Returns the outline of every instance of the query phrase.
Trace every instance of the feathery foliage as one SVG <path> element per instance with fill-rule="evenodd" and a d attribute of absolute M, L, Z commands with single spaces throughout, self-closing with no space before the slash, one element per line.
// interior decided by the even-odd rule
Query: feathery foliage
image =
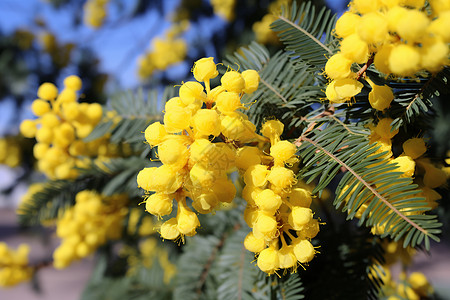
<path fill-rule="evenodd" d="M 294 63 L 286 52 L 279 52 L 269 58 L 268 50 L 262 46 L 256 43 L 252 43 L 248 48 L 241 48 L 243 55 L 237 52 L 232 56 L 227 57 L 226 64 L 236 64 L 242 67 L 243 70 L 249 69 L 253 69 L 258 71 L 261 78 L 258 90 L 249 96 L 244 96 L 242 101 L 251 105 L 248 114 L 257 124 L 261 124 L 265 118 L 276 116 L 281 116 L 280 119 L 290 126 L 299 127 L 302 121 L 302 116 L 308 111 L 308 107 L 311 102 L 318 102 L 325 96 L 320 86 L 316 85 L 316 80 L 312 77 L 306 68 L 300 69 L 296 69 Z"/>
<path fill-rule="evenodd" d="M 336 47 L 334 38 L 332 32 L 337 17 L 327 8 L 323 6 L 318 12 L 316 7 L 310 2 L 303 2 L 299 7 L 295 0 L 290 7 L 283 7 L 281 15 L 279 15 L 277 20 L 272 24 L 272 29 L 277 32 L 280 39 L 286 47 L 286 50 L 298 65 L 302 67 L 307 66 L 311 69 L 313 73 L 317 73 L 324 68 L 328 57 L 332 55 Z"/>
<path fill-rule="evenodd" d="M 430 246 L 430 238 L 437 241 L 441 225 L 434 215 L 425 215 L 420 213 L 431 209 L 426 202 L 424 198 L 417 195 L 420 191 L 410 178 L 401 178 L 402 173 L 395 171 L 397 166 L 382 159 L 384 153 L 377 153 L 378 148 L 373 144 L 369 144 L 367 136 L 358 134 L 349 134 L 349 125 L 345 127 L 338 123 L 329 125 L 321 130 L 317 129 L 312 131 L 313 137 L 301 136 L 302 145 L 299 149 L 299 153 L 305 163 L 300 173 L 302 177 L 308 178 L 307 183 L 317 179 L 317 185 L 313 192 L 324 189 L 336 176 L 342 167 L 346 169 L 346 173 L 340 180 L 336 191 L 335 206 L 348 214 L 348 219 L 353 219 L 364 203 L 368 204 L 359 221 L 360 226 L 365 222 L 367 226 L 383 226 L 385 231 L 384 236 L 389 235 L 397 241 L 405 236 L 404 246 L 410 245 L 414 247 L 424 241 L 427 250 Z"/>
<path fill-rule="evenodd" d="M 260 272 L 256 266 L 252 264 L 254 258 L 251 252 L 246 250 L 242 242 L 248 232 L 248 228 L 242 227 L 242 228 L 232 233 L 225 242 L 224 246 L 218 259 L 217 270 L 217 275 L 219 284 L 217 292 L 218 292 L 218 300 L 248 300 L 255 299 L 255 296 L 252 291 L 257 280 L 258 274 Z"/>
<path fill-rule="evenodd" d="M 142 140 L 142 133 L 148 125 L 154 122 L 162 120 L 162 110 L 166 101 L 174 95 L 175 89 L 167 86 L 161 94 L 156 90 L 149 91 L 146 98 L 141 88 L 135 93 L 130 91 L 114 94 L 109 101 L 110 106 L 117 115 L 119 122 L 114 121 L 115 117 L 114 115 L 98 125 L 85 140 L 91 141 L 110 133 L 110 142 L 117 144 L 124 142 L 129 143 L 134 151 L 142 152 L 148 148 Z"/>

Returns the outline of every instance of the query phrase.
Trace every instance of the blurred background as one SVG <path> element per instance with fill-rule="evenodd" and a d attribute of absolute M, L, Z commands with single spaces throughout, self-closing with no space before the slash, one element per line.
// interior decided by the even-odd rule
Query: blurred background
<path fill-rule="evenodd" d="M 190 69 L 194 61 L 202 57 L 215 57 L 216 63 L 241 46 L 247 45 L 254 40 L 266 45 L 272 53 L 282 47 L 269 27 L 274 18 L 269 13 L 279 9 L 279 4 L 291 1 L 247 0 L 242 1 L 198 0 L 0 0 L 0 240 L 14 248 L 24 241 L 32 247 L 31 260 L 49 257 L 58 243 L 50 230 L 41 228 L 30 230 L 18 228 L 15 209 L 31 182 L 43 181 L 43 175 L 35 171 L 32 149 L 34 142 L 19 135 L 20 121 L 34 117 L 30 107 L 40 83 L 50 82 L 60 85 L 66 76 L 76 74 L 82 78 L 83 88 L 80 101 L 106 103 L 108 96 L 118 91 L 157 88 L 167 85 L 176 85 L 191 78 Z M 79 299 L 92 268 L 92 257 L 61 271 L 50 268 L 43 268 L 34 282 L 9 289 L 0 289 L 0 299 Z M 413 268 L 424 272 L 441 295 L 446 295 L 450 300 L 450 267 L 448 234 L 443 243 L 434 245 L 429 255 L 422 253 L 418 256 Z M 319 5 L 326 5 L 340 15 L 346 8 L 348 1 L 342 0 L 314 1 Z M 439 152 L 448 149 L 448 132 L 437 127 L 435 134 L 443 139 L 434 141 Z M 444 115 L 439 118 L 444 123 L 449 121 Z"/>

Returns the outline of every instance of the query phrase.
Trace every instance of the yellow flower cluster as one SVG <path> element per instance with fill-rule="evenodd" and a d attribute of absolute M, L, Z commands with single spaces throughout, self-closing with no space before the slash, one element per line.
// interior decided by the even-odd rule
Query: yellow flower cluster
<path fill-rule="evenodd" d="M 393 278 L 389 268 L 383 266 L 376 272 L 373 270 L 369 276 L 373 278 L 379 278 L 383 280 L 383 284 L 380 293 L 385 299 L 392 300 L 399 300 L 406 299 L 413 300 L 428 299 L 435 291 L 424 274 L 420 272 L 413 272 L 408 276 L 403 270 L 399 275 L 398 281 Z M 381 277 L 380 275 L 384 273 Z"/>
<path fill-rule="evenodd" d="M 154 238 L 147 238 L 139 243 L 139 252 L 137 253 L 134 248 L 128 247 L 127 246 L 122 249 L 121 254 L 123 256 L 127 256 L 127 260 L 129 265 L 129 270 L 127 271 L 127 275 L 131 275 L 136 273 L 139 266 L 142 266 L 148 269 L 152 267 L 156 259 L 163 270 L 163 279 L 164 283 L 168 284 L 176 273 L 176 266 L 170 262 L 167 250 L 163 248 L 158 246 L 158 241 Z"/>
<path fill-rule="evenodd" d="M 78 172 L 74 167 L 83 167 L 90 160 L 86 157 L 95 157 L 99 160 L 104 160 L 117 154 L 119 150 L 117 145 L 110 144 L 109 139 L 105 137 L 86 143 L 81 140 L 89 135 L 102 118 L 103 114 L 102 106 L 97 103 L 77 103 L 77 93 L 81 88 L 82 83 L 79 77 L 73 75 L 64 79 L 64 88 L 60 93 L 53 83 L 43 83 L 39 88 L 37 93 L 39 98 L 33 101 L 31 108 L 38 119 L 34 120 L 28 119 L 23 121 L 20 126 L 21 133 L 28 138 L 36 138 L 37 142 L 33 149 L 34 156 L 38 161 L 38 169 L 52 179 L 72 179 L 78 177 Z"/>
<path fill-rule="evenodd" d="M 242 196 L 248 203 L 244 214 L 245 220 L 252 230 L 245 239 L 244 246 L 250 251 L 258 253 L 257 264 L 262 271 L 271 274 L 280 269 L 291 269 L 295 271 L 299 263 L 305 264 L 312 260 L 315 254 L 314 248 L 310 241 L 319 231 L 319 225 L 318 220 L 313 218 L 313 213 L 310 207 L 312 199 L 309 191 L 303 187 L 303 183 L 298 183 L 293 171 L 285 166 L 290 166 L 297 161 L 295 154 L 297 149 L 295 145 L 287 141 L 279 140 L 285 126 L 279 121 L 272 120 L 264 123 L 261 130 L 262 135 L 270 140 L 270 156 L 266 155 L 256 147 L 247 146 L 240 149 L 237 162 L 238 167 L 244 174 L 245 187 L 242 192 Z"/>
<path fill-rule="evenodd" d="M 108 4 L 109 0 L 89 0 L 84 3 L 83 9 L 83 14 L 84 12 L 83 19 L 84 23 L 88 26 L 96 29 L 101 27 L 107 15 L 106 5 Z"/>
<path fill-rule="evenodd" d="M 403 77 L 413 76 L 420 70 L 436 72 L 442 69 L 444 65 L 448 65 L 450 35 L 446 29 L 450 24 L 450 8 L 441 1 L 429 1 L 431 5 L 430 14 L 424 9 L 425 1 L 390 1 L 378 0 L 374 1 L 360 0 L 353 0 L 350 4 L 349 10 L 342 15 L 336 23 L 335 32 L 338 37 L 342 39 L 340 43 L 340 52 L 329 58 L 324 71 L 331 80 L 326 90 L 327 98 L 334 103 L 342 103 L 348 101 L 361 91 L 363 85 L 358 80 L 360 76 L 352 72 L 351 67 L 353 63 L 360 64 L 369 64 L 373 62 L 378 70 L 387 75 Z M 370 104 L 376 109 L 381 111 L 388 108 L 394 97 L 391 89 L 387 86 L 378 86 L 366 78 L 372 89 L 369 95 Z"/>
<path fill-rule="evenodd" d="M 122 233 L 123 221 L 128 211 L 127 204 L 129 198 L 125 195 L 115 195 L 108 197 L 103 196 L 94 191 L 85 190 L 78 193 L 75 199 L 76 201 L 74 206 L 64 212 L 63 216 L 57 221 L 57 228 L 56 233 L 58 237 L 62 239 L 62 243 L 53 253 L 54 263 L 54 267 L 60 269 L 67 267 L 74 261 L 85 257 L 94 252 L 97 248 L 108 240 L 120 239 Z"/>
<path fill-rule="evenodd" d="M 19 246 L 16 251 L 8 247 L 6 243 L 0 241 L 0 287 L 8 287 L 16 285 L 22 282 L 27 281 L 31 279 L 33 273 L 33 269 L 28 265 L 28 257 L 30 250 L 29 246 L 25 244 Z"/>
<path fill-rule="evenodd" d="M 268 9 L 269 13 L 264 16 L 262 20 L 254 23 L 252 28 L 255 35 L 256 41 L 263 44 L 275 44 L 273 45 L 279 44 L 279 40 L 275 32 L 270 29 L 270 25 L 277 20 L 276 16 L 280 11 L 282 5 L 286 6 L 291 4 L 291 0 L 276 0 L 270 4 Z"/>
<path fill-rule="evenodd" d="M 236 4 L 236 0 L 210 0 L 211 4 L 213 8 L 214 13 L 220 16 L 229 22 L 234 20 L 235 16 L 234 10 Z"/>
<path fill-rule="evenodd" d="M 0 138 L 0 164 L 4 164 L 12 168 L 18 167 L 21 162 L 22 155 L 22 151 L 20 145 L 17 140 L 17 137 L 6 137 L 4 138 Z"/>
<path fill-rule="evenodd" d="M 164 125 L 159 122 L 152 123 L 145 131 L 145 138 L 152 147 L 158 146 L 158 156 L 163 165 L 159 167 L 146 168 L 140 171 L 137 178 L 138 186 L 149 192 L 155 192 L 146 198 L 146 211 L 159 217 L 171 214 L 173 199 L 177 201 L 177 215 L 163 223 L 160 229 L 161 237 L 172 240 L 182 237 L 195 235 L 196 229 L 200 224 L 196 214 L 189 207 L 186 201 L 187 196 L 192 199 L 192 207 L 198 212 L 204 214 L 212 212 L 220 202 L 230 203 L 234 198 L 236 191 L 234 184 L 228 178 L 228 174 L 235 167 L 236 153 L 235 145 L 259 139 L 254 126 L 242 113 L 235 111 L 243 106 L 239 100 L 244 93 L 251 93 L 258 88 L 259 76 L 256 71 L 248 70 L 241 73 L 233 70 L 227 71 L 221 78 L 221 85 L 211 90 L 209 80 L 219 75 L 213 57 L 199 59 L 194 65 L 193 73 L 196 80 L 183 83 L 179 91 L 179 97 L 172 98 L 165 105 Z M 216 138 L 220 138 L 224 142 L 211 142 Z"/>
<path fill-rule="evenodd" d="M 203 58 L 195 63 L 193 70 L 195 80 L 204 82 L 204 86 L 198 82 L 190 81 L 185 83 L 180 87 L 179 96 L 169 100 L 165 105 L 164 125 L 154 122 L 145 131 L 145 138 L 151 146 L 158 146 L 158 154 L 163 166 L 156 168 L 146 168 L 139 173 L 137 179 L 138 185 L 148 192 L 156 192 L 146 198 L 146 210 L 158 217 L 171 214 L 174 198 L 178 205 L 177 215 L 163 223 L 160 229 L 161 236 L 165 239 L 176 239 L 185 235 L 192 236 L 200 224 L 196 215 L 187 204 L 186 197 L 192 198 L 192 207 L 199 213 L 208 213 L 214 210 L 220 202 L 229 203 L 233 200 L 236 192 L 235 186 L 228 178 L 228 173 L 237 170 L 242 174 L 246 185 L 242 193 L 244 199 L 248 202 L 244 217 L 248 225 L 253 229 L 245 239 L 245 248 L 258 254 L 258 267 L 271 275 L 279 269 L 296 269 L 298 263 L 307 263 L 314 257 L 315 251 L 310 241 L 319 231 L 319 225 L 310 208 L 311 200 L 310 192 L 297 182 L 294 172 L 284 166 L 297 162 L 295 145 L 280 139 L 284 126 L 281 122 L 273 120 L 265 123 L 261 130 L 262 136 L 255 133 L 256 127 L 238 109 L 243 107 L 240 98 L 245 93 L 251 93 L 258 88 L 259 74 L 253 70 L 248 70 L 241 73 L 230 69 L 221 77 L 221 85 L 211 89 L 209 80 L 219 75 L 212 58 Z M 261 149 L 270 151 L 270 155 L 265 155 Z"/>
<path fill-rule="evenodd" d="M 154 72 L 164 70 L 168 67 L 184 60 L 187 52 L 187 45 L 184 39 L 176 37 L 189 27 L 189 21 L 185 21 L 181 21 L 179 24 L 175 25 L 169 30 L 164 38 L 154 38 L 151 43 L 152 45 L 152 50 L 142 55 L 138 60 L 138 76 L 143 79 L 150 77 Z"/>

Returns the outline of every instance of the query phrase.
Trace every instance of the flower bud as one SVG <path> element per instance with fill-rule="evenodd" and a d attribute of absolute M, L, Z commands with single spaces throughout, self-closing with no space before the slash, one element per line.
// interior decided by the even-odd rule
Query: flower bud
<path fill-rule="evenodd" d="M 240 100 L 239 94 L 232 92 L 222 92 L 217 96 L 216 101 L 216 106 L 219 111 L 223 113 L 228 113 L 233 112 L 239 108 L 242 107 Z"/>
<path fill-rule="evenodd" d="M 261 251 L 259 255 L 257 260 L 257 264 L 261 271 L 265 272 L 269 274 L 273 274 L 277 270 L 280 268 L 280 265 L 278 253 L 272 246 Z"/>
<path fill-rule="evenodd" d="M 46 82 L 46 83 L 41 84 L 37 92 L 38 97 L 45 100 L 53 100 L 57 97 L 58 93 L 58 90 L 54 84 Z"/>
<path fill-rule="evenodd" d="M 227 71 L 221 78 L 221 83 L 224 88 L 229 92 L 241 93 L 245 87 L 245 81 L 241 74 L 239 72 L 235 71 L 231 70 L 233 71 Z"/>
<path fill-rule="evenodd" d="M 245 88 L 243 89 L 243 93 L 250 94 L 257 90 L 259 83 L 260 77 L 257 71 L 253 70 L 245 70 L 247 71 L 243 71 L 241 75 L 244 79 L 245 83 Z"/>
<path fill-rule="evenodd" d="M 215 64 L 213 60 L 213 57 L 209 57 L 207 58 L 202 58 L 198 60 L 194 63 L 194 66 L 192 71 L 196 80 L 199 81 L 205 82 L 211 80 L 209 79 L 215 78 L 218 74 L 218 72 Z"/>
<path fill-rule="evenodd" d="M 77 76 L 76 75 L 72 75 L 65 78 L 63 83 L 65 87 L 76 91 L 80 90 L 82 87 L 82 83 L 81 79 Z"/>
<path fill-rule="evenodd" d="M 266 241 L 262 238 L 256 238 L 253 234 L 253 232 L 249 232 L 245 238 L 244 241 L 244 247 L 248 250 L 252 252 L 257 253 L 261 252 L 265 248 L 266 244 Z"/>
<path fill-rule="evenodd" d="M 172 205 L 173 207 L 172 199 L 168 194 L 160 193 L 154 193 L 147 198 L 145 202 L 146 211 L 158 217 L 164 216 L 170 214 L 172 211 Z"/>
<path fill-rule="evenodd" d="M 177 219 L 175 218 L 171 218 L 162 224 L 160 230 L 161 237 L 164 239 L 170 240 L 174 240 L 180 235 L 180 231 L 178 229 L 177 223 Z"/>
<path fill-rule="evenodd" d="M 310 261 L 314 258 L 315 252 L 313 245 L 307 240 L 304 239 L 294 243 L 294 253 L 297 259 L 300 263 L 306 263 Z"/>
<path fill-rule="evenodd" d="M 202 85 L 198 82 L 193 81 L 189 81 L 184 83 L 183 84 L 179 90 L 179 95 L 182 102 L 186 106 L 193 103 L 197 99 L 205 99 L 206 95 L 203 91 L 204 89 Z"/>
<path fill-rule="evenodd" d="M 266 212 L 274 214 L 282 204 L 282 200 L 280 196 L 276 194 L 270 189 L 264 189 L 256 195 L 255 199 L 255 203 L 259 208 L 260 209 L 266 211 Z"/>
<path fill-rule="evenodd" d="M 289 224 L 296 230 L 301 230 L 303 226 L 310 222 L 311 221 L 313 217 L 312 210 L 309 208 L 301 207 L 297 206 L 293 206 L 291 212 L 289 216 Z"/>

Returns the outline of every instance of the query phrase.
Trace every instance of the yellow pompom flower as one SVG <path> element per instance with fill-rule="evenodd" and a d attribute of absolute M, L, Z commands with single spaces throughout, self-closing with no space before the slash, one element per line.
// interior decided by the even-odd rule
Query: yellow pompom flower
<path fill-rule="evenodd" d="M 217 154 L 217 152 L 216 145 L 210 142 L 209 140 L 205 139 L 195 139 L 195 140 L 190 146 L 190 160 L 195 161 L 193 162 L 205 161 L 209 160 Z"/>
<path fill-rule="evenodd" d="M 204 90 L 203 86 L 198 82 L 193 81 L 189 81 L 182 84 L 179 90 L 179 95 L 181 100 L 184 105 L 188 105 L 194 103 L 194 101 L 198 100 L 202 100 L 206 98 L 206 95 L 203 90 Z"/>
<path fill-rule="evenodd" d="M 248 185 L 250 185 L 258 187 L 264 186 L 267 182 L 267 176 L 268 176 L 270 172 L 267 168 L 268 167 L 263 165 L 257 164 L 259 165 L 253 165 L 248 168 L 244 175 L 244 182 Z"/>
<path fill-rule="evenodd" d="M 308 240 L 302 239 L 304 240 L 296 241 L 294 243 L 294 253 L 297 259 L 300 263 L 307 263 L 311 261 L 314 258 L 315 252 L 313 245 Z"/>
<path fill-rule="evenodd" d="M 446 173 L 442 170 L 436 167 L 430 163 L 421 161 L 422 160 L 417 161 L 420 166 L 425 169 L 425 173 L 423 179 L 423 181 L 424 185 L 430 188 L 436 188 L 441 186 L 445 184 L 447 180 L 447 178 Z"/>
<path fill-rule="evenodd" d="M 369 55 L 369 51 L 368 44 L 359 37 L 358 34 L 354 33 L 346 37 L 342 40 L 340 49 L 342 54 L 350 60 L 359 64 L 366 63 L 368 59 Z"/>
<path fill-rule="evenodd" d="M 177 227 L 181 234 L 188 235 L 186 236 L 191 236 L 195 235 L 196 231 L 196 228 L 201 225 L 200 224 L 197 215 L 193 212 L 185 205 L 184 200 L 178 202 L 178 210 L 176 218 L 177 220 Z"/>
<path fill-rule="evenodd" d="M 255 199 L 255 203 L 259 208 L 259 209 L 264 211 L 270 213 L 274 214 L 282 204 L 282 200 L 280 196 L 276 194 L 270 189 L 265 189 L 256 195 Z"/>
<path fill-rule="evenodd" d="M 224 88 L 229 92 L 241 93 L 244 90 L 245 86 L 245 81 L 241 74 L 239 72 L 231 70 L 232 71 L 227 71 L 221 78 L 221 83 Z"/>
<path fill-rule="evenodd" d="M 82 82 L 80 78 L 79 77 L 75 75 L 72 75 L 65 78 L 63 83 L 65 87 L 71 89 L 75 91 L 77 91 L 81 90 L 82 86 Z"/>
<path fill-rule="evenodd" d="M 375 55 L 374 60 L 374 64 L 377 69 L 381 72 L 385 74 L 390 74 L 391 70 L 389 66 L 389 60 L 390 54 L 392 50 L 395 47 L 391 44 L 385 44 L 380 47 L 379 47 L 377 52 Z"/>
<path fill-rule="evenodd" d="M 241 73 L 241 74 L 244 79 L 245 83 L 245 88 L 244 86 L 243 92 L 247 94 L 250 94 L 257 90 L 257 89 L 259 85 L 260 77 L 257 71 L 253 70 L 246 70 Z"/>
<path fill-rule="evenodd" d="M 58 93 L 58 90 L 56 86 L 52 83 L 50 83 L 46 82 L 46 83 L 41 84 L 37 92 L 38 97 L 45 100 L 53 100 L 57 97 Z"/>
<path fill-rule="evenodd" d="M 261 238 L 256 238 L 253 233 L 254 232 L 249 232 L 245 238 L 244 241 L 244 247 L 248 250 L 255 253 L 258 253 L 265 249 L 266 245 L 266 243 L 265 239 Z"/>
<path fill-rule="evenodd" d="M 50 112 L 51 108 L 49 102 L 44 100 L 38 99 L 37 99 L 33 101 L 31 107 L 32 112 L 37 116 L 41 116 L 45 114 L 46 113 Z"/>
<path fill-rule="evenodd" d="M 187 110 L 182 107 L 172 107 L 169 111 L 166 107 L 166 112 L 164 116 L 164 122 L 165 130 L 169 133 L 178 133 L 189 127 L 191 118 L 191 113 Z"/>
<path fill-rule="evenodd" d="M 46 127 L 53 128 L 59 126 L 60 122 L 60 120 L 57 116 L 57 115 L 51 112 L 47 113 L 41 117 L 41 125 Z"/>
<path fill-rule="evenodd" d="M 31 138 L 35 137 L 37 131 L 37 127 L 35 121 L 31 120 L 25 120 L 21 122 L 20 127 L 20 131 L 22 134 L 23 135 L 28 138 Z"/>
<path fill-rule="evenodd" d="M 199 109 L 193 117 L 193 125 L 195 132 L 202 136 L 207 136 L 211 135 L 218 136 L 220 133 L 221 125 L 219 115 L 215 110 L 207 109 Z"/>
<path fill-rule="evenodd" d="M 388 33 L 388 26 L 386 20 L 381 13 L 376 12 L 372 12 L 363 15 L 360 20 L 357 27 L 357 32 L 360 38 L 364 41 L 369 44 L 374 44 L 382 42 L 386 40 Z"/>
<path fill-rule="evenodd" d="M 146 209 L 149 213 L 154 215 L 158 217 L 164 216 L 170 214 L 172 211 L 172 207 L 173 205 L 171 196 L 167 194 L 161 193 L 155 193 L 151 195 L 145 200 L 145 205 Z"/>
<path fill-rule="evenodd" d="M 310 192 L 305 189 L 301 188 L 293 188 L 290 193 L 289 196 L 289 203 L 294 206 L 309 208 L 311 204 L 312 200 Z"/>
<path fill-rule="evenodd" d="M 342 78 L 347 78 L 351 73 L 351 69 L 352 61 L 344 56 L 343 54 L 339 53 L 337 53 L 329 58 L 325 66 L 325 72 L 329 78 L 333 79 Z"/>
<path fill-rule="evenodd" d="M 253 165 L 257 165 L 261 163 L 261 158 L 262 152 L 257 147 L 245 146 L 238 150 L 235 162 L 237 168 L 242 170 L 246 170 L 247 169 L 251 166 Z"/>
<path fill-rule="evenodd" d="M 176 170 L 181 168 L 187 163 L 189 156 L 189 152 L 186 146 L 181 139 L 171 138 L 173 139 L 168 139 L 161 143 L 158 147 L 158 154 L 159 158 L 163 164 L 172 166 Z"/>
<path fill-rule="evenodd" d="M 391 103 L 394 99 L 394 95 L 391 88 L 387 85 L 379 86 L 375 84 L 371 81 L 367 80 L 371 86 L 373 88 L 372 89 L 368 96 L 370 104 L 372 107 L 380 111 L 382 111 L 389 107 Z"/>
<path fill-rule="evenodd" d="M 417 41 L 423 38 L 428 26 L 430 22 L 426 14 L 418 10 L 413 9 L 409 9 L 402 13 L 400 17 L 396 22 L 396 26 L 395 29 L 396 33 L 400 35 L 401 38 L 409 42 Z"/>
<path fill-rule="evenodd" d="M 311 239 L 315 237 L 319 232 L 320 230 L 319 225 L 319 221 L 316 219 L 311 219 L 310 222 L 302 226 L 302 229 L 299 233 L 299 237 L 307 239 Z"/>
<path fill-rule="evenodd" d="M 313 218 L 313 214 L 311 209 L 305 207 L 293 206 L 289 215 L 288 221 L 291 226 L 296 230 L 301 230 L 303 226 L 309 223 Z"/>
<path fill-rule="evenodd" d="M 369 1 L 365 0 L 354 0 L 351 2 L 352 8 L 353 8 L 357 10 L 360 14 L 364 14 L 376 11 L 380 8 L 380 4 L 381 4 L 379 0 L 373 0 Z"/>
<path fill-rule="evenodd" d="M 213 192 L 217 198 L 219 202 L 226 203 L 231 203 L 235 197 L 236 195 L 236 188 L 232 181 L 226 179 L 220 178 L 216 180 L 212 188 L 211 188 Z"/>
<path fill-rule="evenodd" d="M 294 157 L 297 150 L 297 147 L 293 144 L 288 141 L 279 141 L 272 146 L 271 146 L 270 150 L 270 154 L 274 159 L 276 164 L 278 163 L 283 164 L 287 162 L 290 162 Z"/>
<path fill-rule="evenodd" d="M 404 142 L 402 146 L 405 155 L 411 157 L 412 159 L 416 159 L 423 155 L 426 151 L 427 149 L 425 142 L 422 138 L 411 138 Z"/>
<path fill-rule="evenodd" d="M 282 189 L 286 189 L 289 188 L 297 182 L 293 171 L 284 167 L 273 167 L 270 172 L 270 173 L 267 178 L 268 181 L 272 184 L 278 188 Z"/>
<path fill-rule="evenodd" d="M 219 174 L 216 171 L 209 168 L 203 164 L 199 163 L 197 163 L 191 168 L 190 173 L 190 178 L 192 182 L 195 186 L 202 187 L 211 187 L 218 178 Z"/>
<path fill-rule="evenodd" d="M 86 115 L 91 123 L 96 124 L 99 122 L 103 115 L 103 109 L 101 105 L 97 103 L 91 103 L 87 108 Z"/>
<path fill-rule="evenodd" d="M 161 143 L 166 135 L 167 135 L 167 131 L 165 129 L 164 125 L 163 125 L 159 122 L 154 122 L 147 127 L 145 131 L 145 138 L 148 143 L 152 146 L 155 146 Z"/>
<path fill-rule="evenodd" d="M 181 175 L 174 172 L 168 165 L 163 165 L 157 168 L 154 167 L 150 168 L 145 168 L 138 173 L 137 180 L 138 186 L 142 188 L 147 191 L 152 191 L 165 193 L 169 194 L 174 192 L 181 187 L 182 181 Z"/>
<path fill-rule="evenodd" d="M 389 56 L 389 69 L 395 74 L 401 76 L 411 76 L 419 70 L 421 57 L 419 51 L 413 46 L 408 45 L 404 44 L 400 44 L 400 45 L 393 47 Z"/>
<path fill-rule="evenodd" d="M 433 38 L 429 37 L 422 40 L 422 47 L 420 48 L 421 62 L 421 67 L 431 72 L 437 72 L 441 70 L 445 66 L 443 65 L 448 65 L 448 61 L 449 49 L 448 44 L 444 43 L 442 39 L 438 37 Z"/>
<path fill-rule="evenodd" d="M 261 128 L 261 134 L 265 137 L 270 138 L 272 144 L 275 140 L 279 139 L 284 129 L 284 124 L 281 122 L 277 120 L 269 120 L 264 123 Z"/>
<path fill-rule="evenodd" d="M 253 228 L 253 233 L 256 238 L 263 238 L 268 241 L 272 240 L 277 234 L 278 230 L 278 224 L 275 217 L 274 216 L 262 211 L 258 211 L 255 222 L 254 221 Z"/>
<path fill-rule="evenodd" d="M 393 130 L 392 129 L 391 124 L 393 121 L 393 119 L 389 118 L 384 118 L 380 120 L 379 121 L 375 128 L 375 132 L 380 136 L 383 138 L 388 139 L 390 139 L 394 137 L 399 131 L 399 129 Z"/>
<path fill-rule="evenodd" d="M 58 105 L 59 104 L 61 104 L 75 102 L 77 101 L 77 95 L 75 90 L 67 88 L 64 88 L 59 94 L 57 98 Z"/>
<path fill-rule="evenodd" d="M 404 174 L 400 176 L 403 177 L 413 177 L 415 169 L 415 163 L 413 159 L 411 157 L 407 156 L 400 156 L 392 160 L 393 163 L 397 163 L 397 167 L 396 171 L 402 172 Z"/>
<path fill-rule="evenodd" d="M 411 286 L 411 288 L 421 296 L 425 297 L 429 295 L 433 292 L 433 289 L 428 280 L 424 274 L 420 272 L 412 272 L 408 278 L 408 281 Z"/>
<path fill-rule="evenodd" d="M 260 269 L 268 274 L 272 274 L 276 272 L 280 267 L 280 265 L 278 251 L 274 248 L 272 246 L 261 251 L 257 259 L 257 264 Z"/>
<path fill-rule="evenodd" d="M 171 218 L 162 224 L 160 228 L 160 234 L 163 239 L 172 240 L 174 240 L 180 236 L 180 232 L 177 225 L 177 219 L 175 218 Z"/>
<path fill-rule="evenodd" d="M 284 245 L 279 249 L 278 253 L 279 259 L 279 264 L 281 269 L 286 269 L 293 268 L 295 269 L 297 265 L 297 259 L 293 251 L 293 246 L 289 245 Z"/>
<path fill-rule="evenodd" d="M 197 60 L 194 64 L 193 70 L 192 71 L 196 80 L 199 81 L 204 82 L 208 81 L 213 78 L 214 78 L 218 75 L 218 71 L 217 70 L 216 65 L 213 60 L 215 58 L 211 57 L 207 57 L 209 58 L 204 58 Z"/>
<path fill-rule="evenodd" d="M 196 194 L 192 193 L 192 201 L 193 199 L 192 205 L 194 209 L 198 212 L 202 214 L 206 214 L 209 213 L 215 209 L 219 202 L 218 198 L 214 192 L 202 192 L 204 193 Z"/>
<path fill-rule="evenodd" d="M 350 100 L 354 96 L 360 93 L 363 87 L 362 83 L 354 79 L 348 78 L 344 78 L 342 79 L 338 79 L 331 81 L 328 85 L 326 89 L 326 95 L 328 100 L 333 103 L 342 103 Z"/>
<path fill-rule="evenodd" d="M 234 92 L 222 92 L 217 96 L 216 101 L 216 108 L 221 112 L 227 114 L 225 113 L 230 113 L 241 107 L 242 107 L 239 94 Z"/>
<path fill-rule="evenodd" d="M 450 26 L 450 10 L 446 10 L 448 11 L 440 11 L 437 19 L 433 20 L 430 25 L 428 29 L 428 31 L 441 38 L 442 38 L 445 43 L 449 43 L 450 41 L 450 34 L 449 30 L 447 30 Z"/>
<path fill-rule="evenodd" d="M 339 37 L 344 38 L 354 33 L 357 27 L 360 20 L 360 16 L 351 12 L 346 11 L 337 21 L 335 27 L 335 32 Z"/>

